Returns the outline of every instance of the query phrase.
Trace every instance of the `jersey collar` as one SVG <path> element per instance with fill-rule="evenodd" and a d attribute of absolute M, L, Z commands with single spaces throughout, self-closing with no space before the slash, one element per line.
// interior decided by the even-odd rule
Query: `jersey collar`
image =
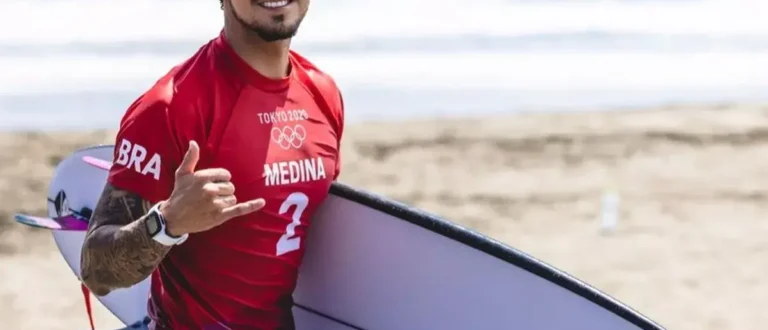
<path fill-rule="evenodd" d="M 275 79 L 267 77 L 263 75 L 249 65 L 236 53 L 227 40 L 223 30 L 222 30 L 218 38 L 214 39 L 214 47 L 218 60 L 224 62 L 225 66 L 229 68 L 236 75 L 240 77 L 250 84 L 257 88 L 269 91 L 280 91 L 285 89 L 289 86 L 291 79 L 295 73 L 296 69 L 296 65 L 292 56 L 289 60 L 292 68 L 290 74 L 283 78 Z"/>

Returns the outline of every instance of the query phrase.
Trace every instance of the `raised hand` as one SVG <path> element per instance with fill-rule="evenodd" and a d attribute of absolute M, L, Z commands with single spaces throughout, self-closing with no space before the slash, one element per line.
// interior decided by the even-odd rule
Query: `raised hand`
<path fill-rule="evenodd" d="M 200 155 L 200 150 L 198 144 L 192 140 L 182 162 L 176 171 L 174 188 L 169 199 L 160 206 L 160 210 L 166 219 L 168 234 L 175 236 L 180 236 L 184 234 L 205 231 L 215 227 L 231 219 L 257 211 L 265 206 L 265 200 L 261 198 L 244 202 L 238 203 L 234 194 L 235 186 L 230 182 L 231 176 L 230 172 L 222 168 L 207 169 L 195 171 Z"/>

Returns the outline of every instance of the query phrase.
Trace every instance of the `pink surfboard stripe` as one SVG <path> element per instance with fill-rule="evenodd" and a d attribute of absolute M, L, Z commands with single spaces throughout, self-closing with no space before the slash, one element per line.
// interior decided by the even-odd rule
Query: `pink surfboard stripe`
<path fill-rule="evenodd" d="M 16 221 L 23 224 L 35 227 L 53 230 L 76 231 L 83 231 L 87 230 L 88 225 L 87 221 L 72 215 L 65 216 L 57 218 L 51 218 L 31 216 L 30 215 L 16 214 L 15 217 Z"/>
<path fill-rule="evenodd" d="M 111 168 L 112 164 L 111 162 L 101 159 L 89 156 L 83 156 L 83 161 L 91 165 L 101 169 L 108 170 Z"/>

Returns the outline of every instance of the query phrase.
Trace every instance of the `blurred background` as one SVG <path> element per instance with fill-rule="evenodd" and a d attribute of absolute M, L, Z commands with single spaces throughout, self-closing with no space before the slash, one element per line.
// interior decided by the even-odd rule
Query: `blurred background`
<path fill-rule="evenodd" d="M 333 76 L 344 93 L 348 126 L 343 145 L 343 181 L 431 211 L 525 251 L 599 288 L 670 329 L 763 329 L 768 323 L 768 283 L 762 276 L 768 269 L 768 222 L 764 221 L 768 210 L 768 41 L 768 2 L 763 0 L 516 0 L 388 0 L 315 0 L 293 47 Z M 0 8 L 0 201 L 0 321 L 12 329 L 71 329 L 88 327 L 78 287 L 47 233 L 27 229 L 12 222 L 12 213 L 20 211 L 44 215 L 47 183 L 57 162 L 77 147 L 111 142 L 124 109 L 173 65 L 187 57 L 221 31 L 222 15 L 215 0 L 2 0 Z M 97 327 L 117 327 L 118 322 L 104 310 L 98 309 Z M 615 224 L 603 220 L 606 211 L 615 208 Z"/>

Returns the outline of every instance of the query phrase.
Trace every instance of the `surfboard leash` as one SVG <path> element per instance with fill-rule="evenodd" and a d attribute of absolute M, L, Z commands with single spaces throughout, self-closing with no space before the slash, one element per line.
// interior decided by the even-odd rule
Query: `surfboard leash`
<path fill-rule="evenodd" d="M 81 290 L 83 294 L 86 311 L 88 315 L 91 330 L 95 330 L 94 322 L 93 318 L 90 291 L 85 285 L 86 284 L 81 283 Z"/>

